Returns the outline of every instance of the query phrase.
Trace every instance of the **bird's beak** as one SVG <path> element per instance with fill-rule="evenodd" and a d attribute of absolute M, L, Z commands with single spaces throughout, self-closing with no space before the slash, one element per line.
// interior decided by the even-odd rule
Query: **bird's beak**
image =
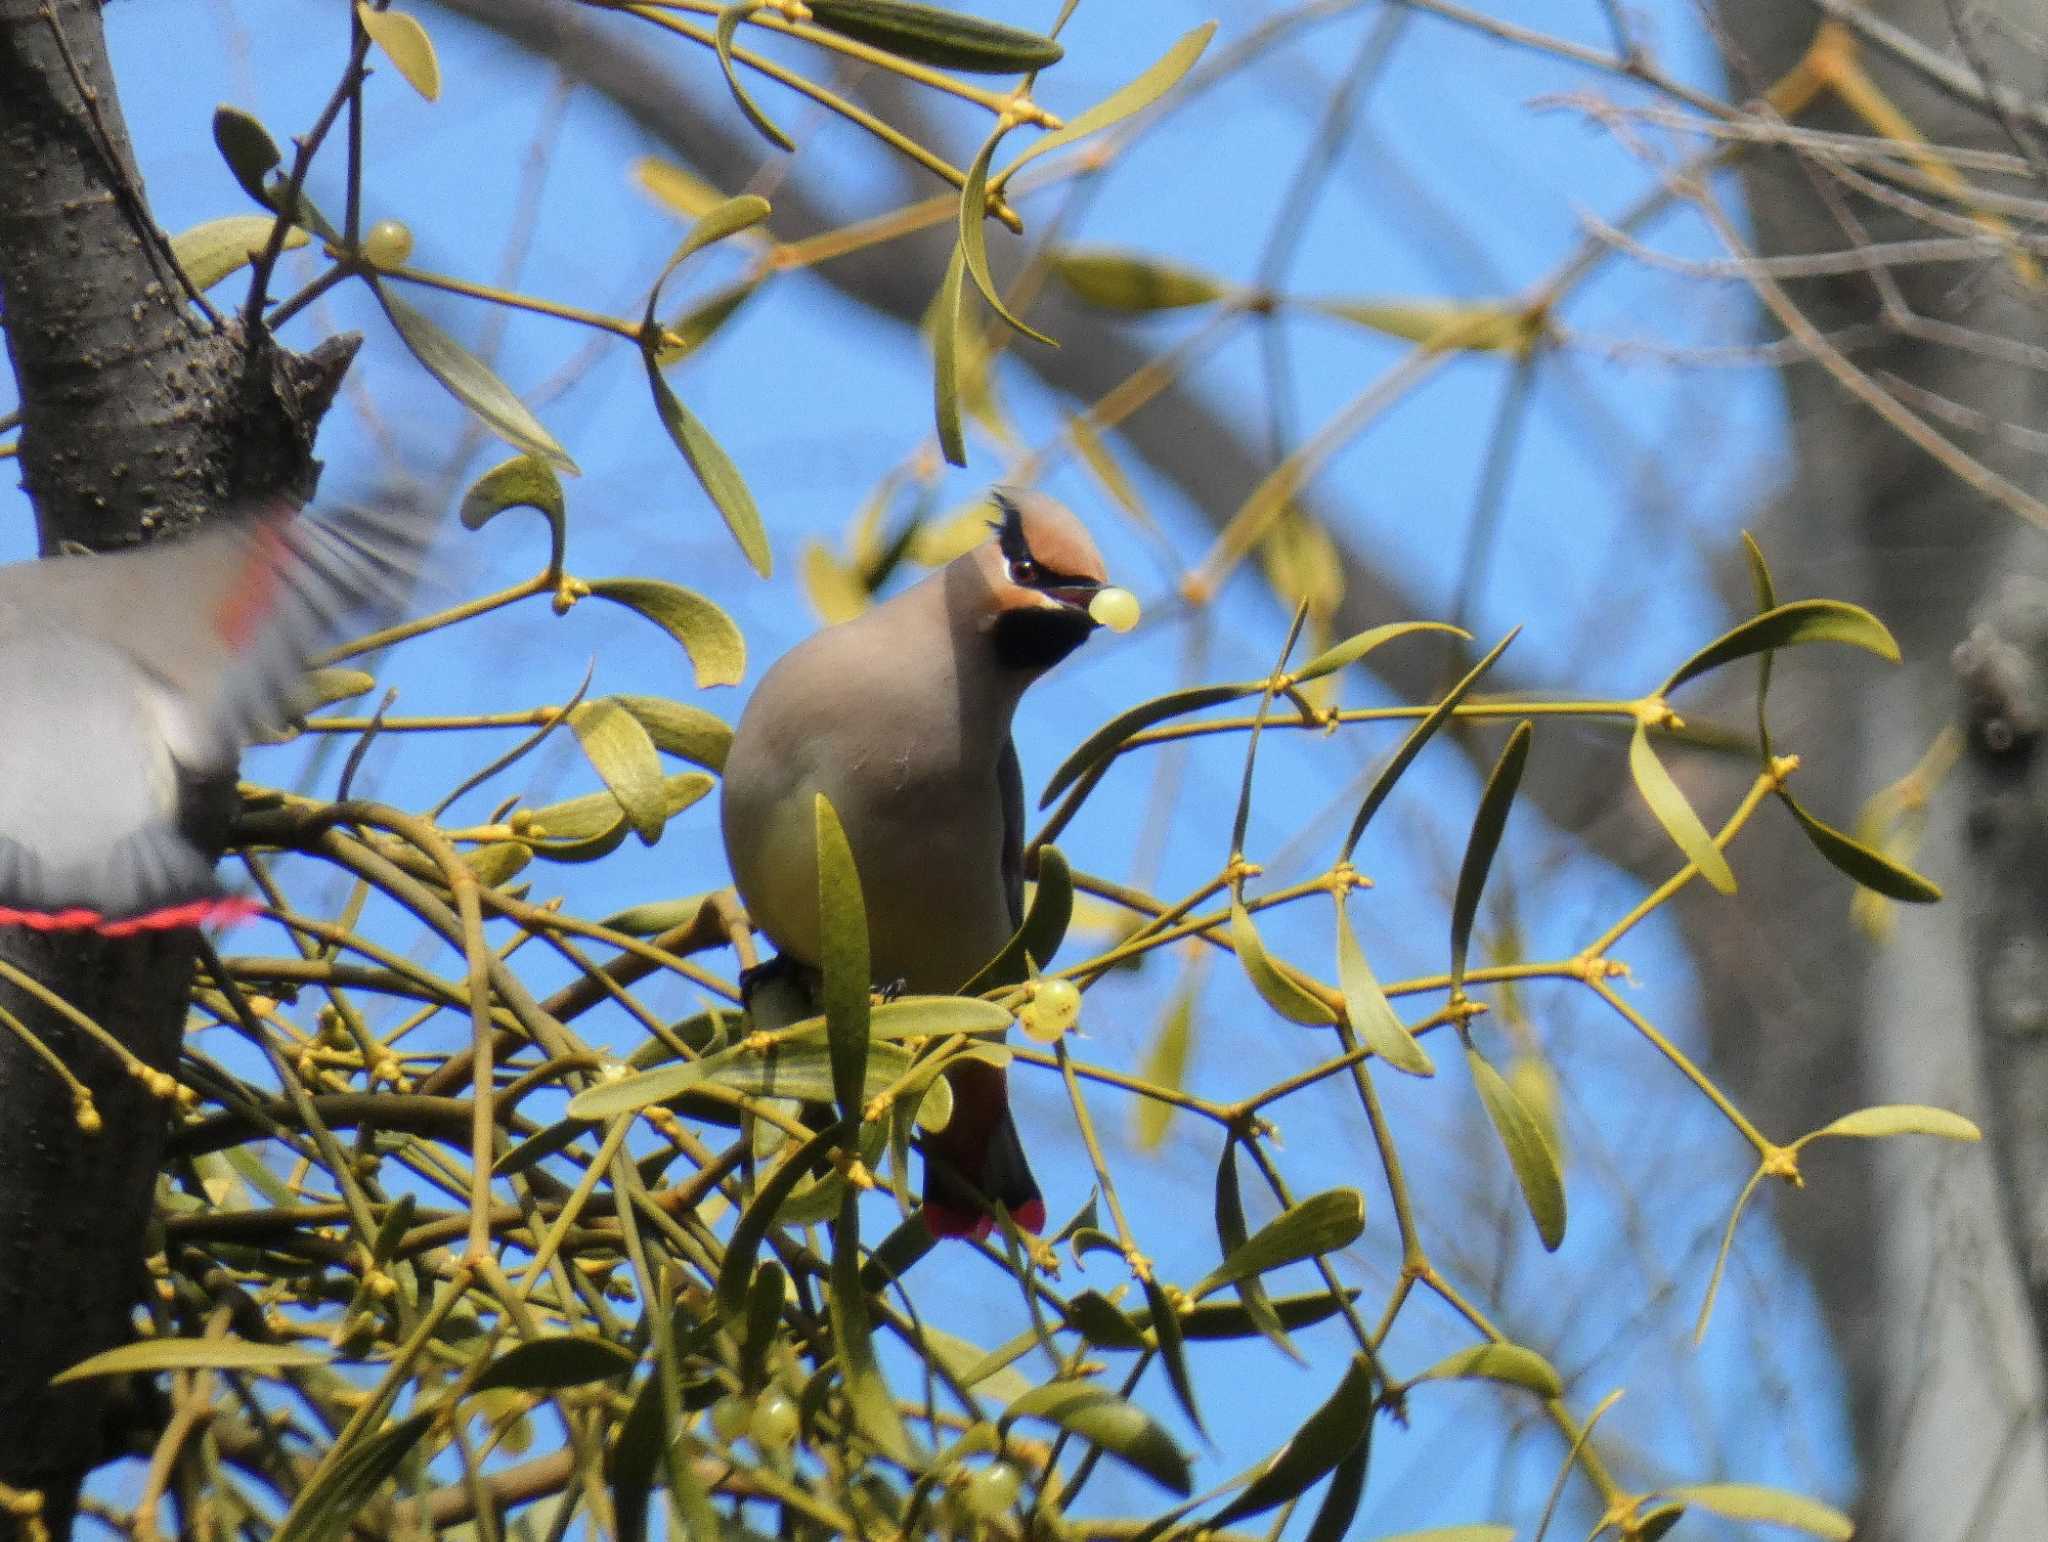
<path fill-rule="evenodd" d="M 1094 598 L 1105 586 L 1099 582 L 1087 581 L 1055 586 L 1040 591 L 1065 608 L 1087 613 Z"/>

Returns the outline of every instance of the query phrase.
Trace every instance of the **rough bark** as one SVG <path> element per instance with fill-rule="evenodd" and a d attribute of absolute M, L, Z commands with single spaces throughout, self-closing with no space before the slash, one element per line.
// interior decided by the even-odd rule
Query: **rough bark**
<path fill-rule="evenodd" d="M 1850 1377 L 1856 1435 L 1867 1475 L 1859 1538 L 2035 1539 L 2048 1503 L 2038 1425 L 2039 1351 L 2013 1271 L 1994 1163 L 2048 1108 L 2015 1109 L 2015 1066 L 1999 1064 L 1999 1036 L 1972 976 L 2023 932 L 2037 949 L 2043 915 L 2038 846 L 2027 874 L 2028 834 L 2007 822 L 1991 841 L 1962 842 L 1962 783 L 1953 781 L 1937 800 L 1919 865 L 1949 886 L 1947 905 L 1903 914 L 1895 940 L 1878 949 L 1850 929 L 1837 898 L 1804 897 L 1798 868 L 1760 874 L 1744 916 L 1801 919 L 1763 935 L 1746 918 L 1700 914 L 1693 929 L 1716 981 L 1715 1057 L 1769 1131 L 1791 1135 L 1861 1103 L 1921 1101 L 1956 1107 L 1984 1121 L 1988 1146 L 1949 1156 L 1920 1146 L 1843 1153 L 1813 1175 L 1817 1194 L 1782 1207 L 1785 1232 L 1816 1282 Z M 1833 746 L 1800 779 L 1815 806 L 1844 812 L 1909 767 L 1957 711 L 1948 659 L 1980 598 L 2001 572 L 2045 568 L 2041 534 L 1970 490 L 1809 365 L 1784 372 L 1796 470 L 1765 528 L 1796 594 L 1821 590 L 1871 606 L 1898 634 L 1906 666 L 1876 687 L 1796 671 L 1809 690 L 1778 708 L 1803 742 Z M 1792 296 L 1822 331 L 1875 322 L 1877 336 L 1855 359 L 1873 377 L 1893 376 L 2003 424 L 2039 425 L 2041 377 L 2014 360 L 1940 344 L 1887 307 L 1873 282 L 1856 275 L 1790 285 Z M 1825 175 L 1785 154 L 1752 154 L 1742 166 L 1758 246 L 1766 256 L 1832 250 L 1914 234 L 1903 216 L 1829 188 Z M 1999 260 L 1981 266 L 1896 269 L 1904 311 L 2014 343 L 2048 343 L 2048 307 Z M 1757 92 L 1800 57 L 1820 20 L 1812 8 L 1773 0 L 1720 0 L 1733 93 Z M 1934 143 L 2012 151 L 2001 125 L 1868 48 L 1860 56 L 1882 88 Z M 1875 8 L 1941 53 L 1957 54 L 1943 0 L 1904 0 Z M 1964 447 L 2021 485 L 2039 492 L 2043 463 L 1973 434 Z M 1802 127 L 1862 133 L 1868 129 L 1829 100 L 1799 116 Z M 2038 72 L 2002 84 L 2037 94 Z"/>
<path fill-rule="evenodd" d="M 195 311 L 148 212 L 107 61 L 98 7 L 89 0 L 0 0 L 0 305 L 22 405 L 19 462 L 46 554 L 69 542 L 102 550 L 185 528 L 215 512 L 270 494 L 310 497 L 316 477 L 311 438 L 355 349 L 346 339 L 297 358 Z M 67 1535 L 78 1483 L 100 1455 L 106 1381 L 49 1388 L 54 1371 L 123 1340 L 144 1283 L 144 1233 L 162 1148 L 166 1109 L 108 1053 L 15 983 L 0 980 L 0 1008 L 38 1037 L 91 1089 L 102 1128 L 82 1129 L 68 1091 L 15 1031 L 0 1031 L 0 1483 L 44 1494 L 44 1519 L 56 1536 Z M 57 937 L 0 929 L 0 963 L 45 985 L 99 1021 L 150 1067 L 174 1071 L 193 962 L 193 933 L 127 939 Z M 200 789 L 201 825 L 219 827 L 219 789 Z"/>

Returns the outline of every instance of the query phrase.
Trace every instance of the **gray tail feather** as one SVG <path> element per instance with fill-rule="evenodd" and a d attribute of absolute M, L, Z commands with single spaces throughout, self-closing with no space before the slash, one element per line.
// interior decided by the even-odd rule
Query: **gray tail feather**
<path fill-rule="evenodd" d="M 222 891 L 210 862 L 169 823 L 155 823 L 129 833 L 112 846 L 93 870 L 55 868 L 23 842 L 0 837 L 0 907 L 51 913 L 77 908 L 97 912 L 109 919 L 123 919 L 165 906 L 215 897 Z"/>

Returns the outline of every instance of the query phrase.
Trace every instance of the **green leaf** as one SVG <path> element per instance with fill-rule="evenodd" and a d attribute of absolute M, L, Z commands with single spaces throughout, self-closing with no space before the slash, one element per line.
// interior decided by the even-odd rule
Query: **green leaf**
<path fill-rule="evenodd" d="M 1538 1122 L 1512 1087 L 1478 1052 L 1468 1047 L 1467 1058 L 1479 1096 L 1508 1156 L 1529 1211 L 1546 1251 L 1555 1251 L 1562 1242 L 1566 1225 L 1566 1201 L 1555 1155 Z"/>
<path fill-rule="evenodd" d="M 1011 1403 L 1000 1418 L 1002 1428 L 1024 1417 L 1048 1421 L 1105 1451 L 1183 1498 L 1192 1493 L 1193 1472 L 1188 1457 L 1143 1409 L 1092 1383 L 1067 1381 L 1039 1386 Z"/>
<path fill-rule="evenodd" d="M 1371 1364 L 1364 1355 L 1354 1355 L 1336 1388 L 1238 1496 L 1206 1523 L 1218 1528 L 1248 1516 L 1260 1514 L 1298 1497 L 1352 1454 L 1365 1439 L 1376 1409 Z"/>
<path fill-rule="evenodd" d="M 1192 1048 L 1195 995 L 1192 990 L 1182 990 L 1172 1003 L 1139 1068 L 1139 1075 L 1147 1085 L 1179 1091 L 1183 1086 Z M 1136 1140 L 1140 1150 L 1157 1151 L 1167 1133 L 1177 1106 L 1164 1099 L 1140 1096 L 1135 1109 Z"/>
<path fill-rule="evenodd" d="M 772 571 L 772 557 L 756 505 L 736 466 L 709 432 L 681 402 L 662 375 L 663 340 L 654 318 L 665 282 L 684 261 L 699 250 L 748 229 L 766 219 L 772 210 L 766 200 L 750 194 L 731 198 L 705 214 L 692 229 L 651 286 L 642 322 L 643 360 L 660 421 L 756 571 L 765 578 Z M 737 7 L 729 7 L 721 19 L 721 29 Z"/>
<path fill-rule="evenodd" d="M 880 1041 L 914 1038 L 939 1038 L 956 1034 L 1001 1034 L 1015 1021 L 1012 1012 L 997 1003 L 963 996 L 904 996 L 874 1005 L 870 1013 L 870 1039 Z"/>
<path fill-rule="evenodd" d="M 654 352 L 654 362 L 659 369 L 667 370 L 696 352 L 715 335 L 759 289 L 764 275 L 754 274 L 734 281 L 703 298 L 662 328 L 662 340 Z"/>
<path fill-rule="evenodd" d="M 607 929 L 638 937 L 656 936 L 679 926 L 694 922 L 704 909 L 710 896 L 698 895 L 673 900 L 653 901 L 629 907 L 608 916 L 598 923 Z"/>
<path fill-rule="evenodd" d="M 1035 888 L 1023 922 L 995 958 L 960 988 L 963 995 L 977 994 L 1001 985 L 1020 983 L 1028 976 L 1027 963 L 1042 969 L 1050 964 L 1062 943 L 1073 916 L 1074 892 L 1069 865 L 1057 846 L 1047 845 L 1039 847 Z"/>
<path fill-rule="evenodd" d="M 1337 1466 L 1304 1542 L 1345 1542 L 1364 1490 L 1370 1455 L 1371 1426 L 1368 1422 L 1364 1438 Z"/>
<path fill-rule="evenodd" d="M 1204 1341 L 1246 1338 L 1261 1330 L 1242 1303 L 1212 1299 L 1179 1314 L 1184 1339 Z M 1290 1331 L 1324 1322 L 1341 1310 L 1338 1299 L 1327 1291 L 1318 1291 L 1270 1298 L 1270 1303 L 1281 1326 Z M 1355 1300 L 1359 1291 L 1354 1289 L 1344 1292 L 1345 1300 Z M 1140 1326 L 1150 1326 L 1148 1315 Z"/>
<path fill-rule="evenodd" d="M 1141 1277 L 1141 1284 L 1148 1306 L 1156 1347 L 1166 1370 L 1171 1390 L 1185 1415 L 1198 1432 L 1207 1434 L 1196 1400 L 1191 1376 L 1188 1367 L 1179 1315 L 1156 1279 L 1148 1275 Z"/>
<path fill-rule="evenodd" d="M 1686 1514 L 1684 1505 L 1674 1503 L 1655 1507 L 1640 1514 L 1636 1524 L 1636 1537 L 1642 1542 L 1660 1542 Z"/>
<path fill-rule="evenodd" d="M 72 1365 L 51 1378 L 51 1386 L 108 1375 L 153 1374 L 178 1370 L 216 1369 L 258 1372 L 327 1366 L 333 1359 L 331 1354 L 292 1344 L 267 1344 L 233 1338 L 158 1338 L 135 1341 L 94 1355 Z"/>
<path fill-rule="evenodd" d="M 294 700 L 298 713 L 303 715 L 337 703 L 359 697 L 374 687 L 374 676 L 362 670 L 332 667 L 308 671 L 301 679 L 299 691 Z"/>
<path fill-rule="evenodd" d="M 1415 1381 L 1430 1380 L 1483 1379 L 1518 1386 L 1549 1401 L 1563 1396 L 1562 1381 L 1546 1359 L 1532 1350 L 1516 1344 L 1484 1343 L 1453 1353 L 1417 1376 Z"/>
<path fill-rule="evenodd" d="M 963 250 L 955 244 L 933 306 L 932 337 L 934 360 L 934 407 L 936 432 L 945 460 L 956 466 L 965 467 L 967 463 L 961 422 L 960 395 L 961 332 L 965 322 L 962 303 L 965 262 Z"/>
<path fill-rule="evenodd" d="M 1810 599 L 1783 604 L 1734 627 L 1679 666 L 1655 694 L 1664 697 L 1684 683 L 1729 662 L 1767 650 L 1809 642 L 1833 642 L 1860 648 L 1896 664 L 1900 658 L 1896 641 L 1880 621 L 1861 607 L 1834 600 Z"/>
<path fill-rule="evenodd" d="M 733 99 L 754 129 L 782 151 L 793 152 L 796 145 L 757 105 L 742 83 L 732 55 L 732 38 L 739 24 L 761 8 L 761 0 L 734 0 L 719 12 L 714 35 L 715 50 Z"/>
<path fill-rule="evenodd" d="M 1727 895 L 1736 891 L 1736 879 L 1726 859 L 1702 821 L 1648 743 L 1647 725 L 1639 718 L 1632 733 L 1629 750 L 1629 767 L 1636 787 L 1648 807 L 1682 853 L 1717 891 Z"/>
<path fill-rule="evenodd" d="M 573 473 L 578 469 L 572 459 L 512 390 L 482 360 L 420 312 L 396 297 L 385 283 L 373 282 L 372 288 L 403 343 L 423 367 L 495 434 L 522 451 L 540 456 Z"/>
<path fill-rule="evenodd" d="M 1695 1348 L 1703 1343 L 1732 1248 L 1739 1222 L 1766 1174 L 1766 1169 L 1760 1164 L 1744 1183 L 1725 1223 L 1695 1325 L 1692 1342 Z M 1805 1142 L 1794 1142 L 1794 1150 Z"/>
<path fill-rule="evenodd" d="M 685 260 L 700 250 L 748 230 L 766 220 L 772 214 L 772 207 L 766 199 L 754 194 L 742 194 L 725 200 L 706 212 L 691 229 L 663 269 L 652 288 L 643 319 L 651 326 L 662 285 Z"/>
<path fill-rule="evenodd" d="M 1748 531 L 1741 532 L 1746 559 L 1750 570 L 1760 614 L 1775 610 L 1777 604 L 1775 586 L 1761 548 Z M 1762 760 L 1767 767 L 1774 757 L 1767 713 L 1767 704 L 1772 672 L 1772 652 L 1767 649 L 1759 656 L 1759 680 L 1757 698 L 1758 743 Z"/>
<path fill-rule="evenodd" d="M 277 220 L 271 215 L 236 215 L 209 221 L 188 229 L 171 240 L 173 254 L 195 289 L 203 292 L 249 264 L 266 247 Z M 289 250 L 305 247 L 309 237 L 297 227 L 287 227 L 282 249 Z"/>
<path fill-rule="evenodd" d="M 440 69 L 432 41 L 422 24 L 410 15 L 392 9 L 376 10 L 364 0 L 357 0 L 356 15 L 363 29 L 421 97 L 430 102 L 438 100 L 441 86 Z"/>
<path fill-rule="evenodd" d="M 1409 340 L 1433 352 L 1463 351 L 1523 353 L 1542 336 L 1542 321 L 1524 306 L 1508 302 L 1402 301 L 1323 299 L 1307 302 L 1315 311 L 1387 335 Z"/>
<path fill-rule="evenodd" d="M 722 772 L 734 732 L 723 720 L 704 710 L 664 698 L 623 693 L 610 698 L 635 717 L 660 752 L 684 759 L 713 772 Z"/>
<path fill-rule="evenodd" d="M 1364 1227 L 1364 1198 L 1358 1190 L 1346 1188 L 1324 1191 L 1294 1204 L 1246 1240 L 1190 1291 L 1199 1298 L 1224 1284 L 1256 1277 L 1289 1264 L 1345 1248 L 1355 1241 Z"/>
<path fill-rule="evenodd" d="M 1372 817 L 1425 745 L 1454 713 L 1455 709 L 1519 634 L 1519 628 L 1511 631 L 1455 685 L 1408 734 L 1374 782 L 1351 825 L 1341 849 L 1340 860 L 1348 862 Z"/>
<path fill-rule="evenodd" d="M 1264 1001 L 1285 1020 L 1308 1026 L 1328 1025 L 1336 1019 L 1322 999 L 1306 989 L 1271 959 L 1248 911 L 1240 901 L 1232 901 L 1230 938 L 1248 978 Z"/>
<path fill-rule="evenodd" d="M 216 145 L 237 182 L 253 201 L 267 208 L 271 207 L 271 199 L 264 185 L 267 174 L 281 164 L 281 154 L 274 140 L 256 118 L 238 109 L 224 105 L 216 109 L 211 124 Z"/>
<path fill-rule="evenodd" d="M 590 594 L 630 608 L 662 627 L 689 652 L 698 688 L 736 684 L 744 678 L 746 658 L 743 635 L 724 610 L 701 595 L 666 581 L 641 578 L 612 578 L 589 581 Z"/>
<path fill-rule="evenodd" d="M 1371 1050 L 1393 1069 L 1422 1078 L 1435 1075 L 1433 1061 L 1396 1013 L 1369 966 L 1354 933 L 1345 904 L 1340 898 L 1336 904 L 1339 985 L 1344 997 L 1347 1020 Z"/>
<path fill-rule="evenodd" d="M 495 1161 L 491 1170 L 494 1177 L 505 1177 L 526 1171 L 540 1162 L 565 1150 L 596 1127 L 591 1121 L 565 1119 L 544 1128 L 521 1142 Z"/>
<path fill-rule="evenodd" d="M 498 465 L 480 476 L 465 493 L 459 515 L 465 529 L 478 530 L 507 508 L 528 507 L 542 513 L 548 522 L 551 541 L 550 572 L 560 572 L 564 559 L 566 539 L 566 505 L 563 490 L 553 467 L 541 456 L 521 455 Z"/>
<path fill-rule="evenodd" d="M 1098 729 L 1058 767 L 1041 797 L 1039 807 L 1044 809 L 1067 788 L 1137 734 L 1165 720 L 1216 705 L 1257 695 L 1264 689 L 1264 680 L 1193 687 L 1172 692 L 1125 710 Z"/>
<path fill-rule="evenodd" d="M 494 1360 L 470 1386 L 471 1394 L 502 1387 L 536 1390 L 554 1390 L 588 1384 L 631 1373 L 638 1359 L 632 1351 L 609 1340 L 588 1335 L 566 1334 L 545 1336 L 522 1342 Z"/>
<path fill-rule="evenodd" d="M 728 1323 L 742 1320 L 746 1310 L 754 1260 L 781 1207 L 800 1181 L 825 1164 L 832 1149 L 850 1134 L 835 1123 L 811 1136 L 776 1168 L 743 1211 L 727 1243 L 716 1287 L 716 1296 L 721 1315 Z"/>
<path fill-rule="evenodd" d="M 813 21 L 820 26 L 904 58 L 942 68 L 974 73 L 1001 74 L 1034 72 L 1056 63 L 1065 55 L 1062 46 L 1050 38 L 978 18 L 903 0 L 819 0 L 810 6 Z"/>
<path fill-rule="evenodd" d="M 501 887 L 530 863 L 533 853 L 524 843 L 516 841 L 497 841 L 470 849 L 462 854 L 463 862 L 484 886 L 491 888 Z M 664 787 L 664 808 L 670 808 L 674 802 L 669 789 Z"/>
<path fill-rule="evenodd" d="M 932 1357 L 951 1371 L 956 1379 L 967 1389 L 979 1388 L 989 1396 L 1012 1401 L 1031 1392 L 1031 1383 L 1022 1374 L 1007 1368 L 1014 1360 L 1029 1352 L 1037 1342 L 1035 1333 L 1028 1328 L 1012 1345 L 990 1352 L 926 1323 L 921 1329 L 924 1346 Z M 910 1218 L 922 1230 L 924 1223 L 919 1217 Z"/>
<path fill-rule="evenodd" d="M 614 849 L 625 833 L 625 820 L 617 799 L 606 790 L 515 814 L 511 820 L 515 836 L 541 857 L 559 861 L 583 861 Z M 669 774 L 664 780 L 666 815 L 671 818 L 703 797 L 715 784 L 712 778 L 699 772 Z"/>
<path fill-rule="evenodd" d="M 1214 1197 L 1214 1221 L 1220 1249 L 1225 1259 L 1239 1252 L 1249 1238 L 1236 1159 L 1237 1138 L 1234 1134 L 1227 1138 L 1218 1166 Z M 1234 1287 L 1248 1319 L 1275 1347 L 1298 1363 L 1305 1363 L 1289 1338 L 1257 1274 L 1236 1279 Z"/>
<path fill-rule="evenodd" d="M 606 1464 L 620 1542 L 645 1542 L 648 1534 L 646 1513 L 664 1448 L 669 1444 L 662 1374 L 659 1369 L 640 1383 L 625 1418 L 620 1421 Z"/>
<path fill-rule="evenodd" d="M 996 315 L 1015 331 L 1045 345 L 1057 347 L 1057 341 L 1031 327 L 1011 312 L 1001 297 L 989 265 L 985 229 L 988 212 L 987 182 L 992 155 L 1012 125 L 1001 119 L 966 171 L 959 207 L 959 245 L 967 270 L 980 294 Z"/>
<path fill-rule="evenodd" d="M 1943 1109 L 1923 1105 L 1901 1104 L 1868 1107 L 1838 1118 L 1813 1133 L 1807 1140 L 1828 1137 L 1881 1138 L 1911 1134 L 1926 1135 L 1967 1142 L 1978 1142 L 1982 1137 L 1980 1129 L 1970 1119 Z"/>
<path fill-rule="evenodd" d="M 1460 869 L 1451 922 L 1451 988 L 1454 999 L 1462 993 L 1472 931 L 1483 889 L 1522 775 L 1533 730 L 1530 722 L 1524 719 L 1511 734 L 1484 787 Z"/>
<path fill-rule="evenodd" d="M 845 832 L 829 799 L 820 791 L 814 797 L 820 951 L 819 963 L 823 978 L 820 999 L 826 1021 L 835 1093 L 843 1118 L 855 1128 L 863 1117 L 863 1085 L 869 1046 L 869 1019 L 872 978 L 870 969 L 868 921 L 859 874 Z"/>
<path fill-rule="evenodd" d="M 913 1444 L 875 1354 L 868 1320 L 867 1297 L 862 1285 L 858 1225 L 858 1191 L 849 1184 L 842 1198 L 838 1224 L 834 1227 L 828 1309 L 841 1377 L 857 1426 L 876 1447 L 897 1462 L 914 1460 Z M 821 820 L 830 807 L 820 798 Z"/>
<path fill-rule="evenodd" d="M 1052 271 L 1078 298 L 1095 307 L 1122 312 L 1151 312 L 1205 304 L 1230 294 L 1232 286 L 1199 271 L 1125 250 L 1099 247 L 1065 247 L 1056 249 L 1050 256 Z"/>
<path fill-rule="evenodd" d="M 831 1100 L 839 1091 L 831 1046 L 815 1041 L 778 1040 L 764 1050 L 744 1041 L 696 1060 L 670 1063 L 647 1071 L 593 1084 L 572 1098 L 567 1109 L 572 1118 L 594 1120 L 615 1117 L 673 1099 L 705 1083 L 745 1095 L 810 1102 Z M 893 1043 L 870 1043 L 859 1096 L 872 1098 L 910 1069 L 910 1054 Z"/>
<path fill-rule="evenodd" d="M 1146 1335 L 1133 1320 L 1099 1292 L 1089 1290 L 1078 1293 L 1065 1304 L 1065 1313 L 1068 1323 L 1094 1346 L 1115 1350 L 1140 1350 L 1149 1346 Z"/>
<path fill-rule="evenodd" d="M 1666 1487 L 1660 1492 L 1727 1518 L 1776 1524 L 1834 1542 L 1849 1542 L 1855 1530 L 1849 1517 L 1820 1501 L 1761 1485 L 1738 1483 L 1706 1483 Z"/>
<path fill-rule="evenodd" d="M 1461 628 L 1449 624 L 1432 622 L 1410 622 L 1383 625 L 1359 632 L 1319 654 L 1292 673 L 1296 683 L 1307 683 L 1348 667 L 1382 645 L 1401 637 L 1423 632 L 1445 633 L 1469 642 L 1470 634 Z"/>
<path fill-rule="evenodd" d="M 768 539 L 752 495 L 735 464 L 700 421 L 684 405 L 666 381 L 654 353 L 646 355 L 646 371 L 661 422 L 705 492 L 709 496 L 752 567 L 764 579 L 772 574 L 773 561 Z"/>
<path fill-rule="evenodd" d="M 1006 184 L 1026 163 L 1114 124 L 1146 108 L 1177 84 L 1196 63 L 1216 29 L 1215 21 L 1201 24 L 1180 38 L 1159 60 L 1109 97 L 1066 121 L 1064 126 L 1036 140 L 1009 165 L 996 180 L 999 187 Z"/>
<path fill-rule="evenodd" d="M 636 717 L 611 698 L 580 702 L 569 714 L 570 726 L 589 761 L 616 798 L 628 822 L 644 844 L 652 845 L 659 839 L 666 822 L 664 771 L 653 742 Z"/>
<path fill-rule="evenodd" d="M 440 1415 L 438 1408 L 429 1407 L 341 1448 L 330 1448 L 329 1459 L 299 1493 L 274 1536 L 274 1542 L 337 1542 L 347 1534 L 368 1502 L 395 1474 Z"/>
<path fill-rule="evenodd" d="M 641 156 L 632 165 L 632 177 L 646 194 L 671 212 L 691 221 L 700 220 L 714 209 L 729 201 L 727 195 L 685 168 L 655 156 Z"/>
<path fill-rule="evenodd" d="M 1864 888 L 1894 900 L 1912 903 L 1933 903 L 1942 900 L 1943 890 L 1931 881 L 1809 814 L 1788 790 L 1780 786 L 1778 793 L 1815 848 L 1829 863 Z"/>

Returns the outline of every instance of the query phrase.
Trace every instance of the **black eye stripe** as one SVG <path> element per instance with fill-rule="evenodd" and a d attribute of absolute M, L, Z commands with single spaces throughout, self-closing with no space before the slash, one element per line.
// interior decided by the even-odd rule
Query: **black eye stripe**
<path fill-rule="evenodd" d="M 999 491 L 992 494 L 992 499 L 1002 516 L 1001 522 L 990 522 L 997 535 L 999 549 L 1010 565 L 1013 581 L 1032 588 L 1100 587 L 1098 580 L 1085 575 L 1058 572 L 1034 558 L 1024 532 L 1021 510 L 1013 500 Z M 1020 566 L 1028 570 L 1029 577 L 1019 577 L 1017 571 Z"/>

